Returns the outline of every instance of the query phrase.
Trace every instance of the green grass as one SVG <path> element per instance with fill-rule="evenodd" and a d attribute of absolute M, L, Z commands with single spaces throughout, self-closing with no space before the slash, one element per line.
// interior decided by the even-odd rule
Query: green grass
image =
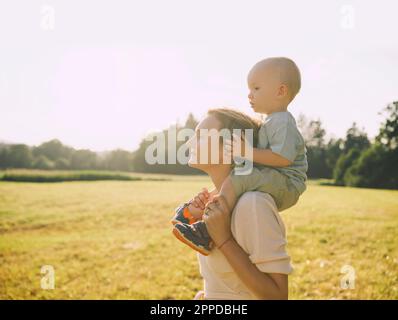
<path fill-rule="evenodd" d="M 142 175 L 124 172 L 104 171 L 87 170 L 75 171 L 71 171 L 67 170 L 63 171 L 59 170 L 55 171 L 51 170 L 37 170 L 16 169 L 12 170 L 7 170 L 1 173 L 0 174 L 0 180 L 6 181 L 23 182 L 55 182 L 78 181 L 114 180 L 128 181 L 143 180 L 153 180 L 157 181 L 162 180 L 169 180 L 169 178 L 151 175 Z"/>
<path fill-rule="evenodd" d="M 212 186 L 206 177 L 137 175 L 144 179 L 137 181 L 102 181 L 55 183 L 0 182 L 0 299 L 190 299 L 202 286 L 195 253 L 177 241 L 172 235 L 169 220 L 175 207 L 205 186 Z M 298 205 L 282 213 L 288 233 L 288 247 L 295 269 L 289 280 L 290 299 L 398 299 L 398 191 L 347 188 L 326 186 L 310 183 Z M 40 268 L 44 265 L 52 265 L 55 269 L 55 290 L 40 289 Z M 355 268 L 356 275 L 355 290 L 340 289 L 341 268 L 346 264 Z M 167 177 L 168 181 L 144 180 L 153 177 L 162 178 Z"/>

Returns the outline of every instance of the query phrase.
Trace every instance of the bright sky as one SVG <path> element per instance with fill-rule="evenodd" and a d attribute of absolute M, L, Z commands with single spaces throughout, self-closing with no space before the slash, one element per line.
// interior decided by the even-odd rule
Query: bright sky
<path fill-rule="evenodd" d="M 382 118 L 377 114 L 388 103 L 398 99 L 398 46 L 397 1 L 265 1 L 241 0 L 77 1 L 31 1 L 2 0 L 0 4 L 0 140 L 36 145 L 55 137 L 76 148 L 88 148 L 98 151 L 120 148 L 133 150 L 147 133 L 168 127 L 172 123 L 185 121 L 187 114 L 192 111 L 198 119 L 211 107 L 231 106 L 252 114 L 248 102 L 247 73 L 257 61 L 270 56 L 288 56 L 297 62 L 302 74 L 302 90 L 288 109 L 296 116 L 303 113 L 310 118 L 321 118 L 328 133 L 342 137 L 354 120 L 373 137 L 377 132 Z"/>

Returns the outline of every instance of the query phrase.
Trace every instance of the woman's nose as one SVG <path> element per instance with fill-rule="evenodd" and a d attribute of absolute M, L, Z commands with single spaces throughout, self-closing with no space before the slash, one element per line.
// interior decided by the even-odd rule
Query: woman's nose
<path fill-rule="evenodd" d="M 248 98 L 250 99 L 254 98 L 253 97 L 252 93 L 250 92 L 249 91 Z"/>

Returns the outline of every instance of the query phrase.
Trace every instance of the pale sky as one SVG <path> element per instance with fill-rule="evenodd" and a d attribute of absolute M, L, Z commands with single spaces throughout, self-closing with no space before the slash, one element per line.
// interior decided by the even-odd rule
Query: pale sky
<path fill-rule="evenodd" d="M 54 138 L 76 148 L 87 148 L 98 151 L 120 148 L 133 150 L 147 133 L 166 128 L 178 120 L 181 124 L 191 111 L 198 119 L 210 108 L 225 106 L 234 107 L 253 115 L 248 103 L 247 73 L 257 61 L 270 56 L 286 56 L 295 60 L 302 72 L 302 90 L 288 109 L 296 116 L 303 112 L 308 118 L 321 118 L 329 135 L 343 136 L 354 120 L 372 137 L 377 134 L 382 118 L 378 114 L 388 103 L 398 99 L 398 46 L 397 1 L 258 1 L 244 0 L 74 1 L 30 1 L 0 0 L 0 140 L 35 145 Z"/>

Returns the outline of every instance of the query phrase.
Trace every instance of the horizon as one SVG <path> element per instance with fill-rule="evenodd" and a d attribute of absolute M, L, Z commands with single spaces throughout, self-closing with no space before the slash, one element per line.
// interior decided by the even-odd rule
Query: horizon
<path fill-rule="evenodd" d="M 20 144 L 24 144 L 30 147 L 36 147 L 42 144 L 50 141 L 57 140 L 65 146 L 70 147 L 76 150 L 83 149 L 87 149 L 94 152 L 99 154 L 101 153 L 105 153 L 120 149 L 126 151 L 133 152 L 139 149 L 139 145 L 135 146 L 137 147 L 133 149 L 118 148 L 97 150 L 89 148 L 81 148 L 71 145 L 65 143 L 60 139 L 56 137 L 40 142 L 37 144 L 29 144 L 22 142 L 17 142 L 5 140 L 0 137 L 0 144 L 13 145 Z M 326 130 L 325 137 L 325 144 L 332 139 L 344 139 L 346 136 L 339 136 L 339 137 L 329 134 Z M 377 135 L 373 136 L 369 136 L 368 132 L 362 127 L 360 127 L 356 124 L 357 128 L 361 131 L 364 131 L 367 136 L 369 141 L 373 143 Z M 163 131 L 175 126 L 177 124 L 170 124 L 168 127 L 157 130 L 157 132 Z M 148 133 L 148 135 L 142 139 L 144 139 L 151 136 L 152 134 L 156 133 L 155 131 Z M 306 117 L 306 120 L 312 121 L 313 120 L 317 121 L 319 119 L 310 119 Z M 178 123 L 178 125 L 183 126 L 183 123 Z M 354 123 L 353 122 L 351 126 L 346 131 L 351 128 Z M 196 121 L 200 120 L 195 118 Z M 322 127 L 324 125 L 322 122 Z"/>

